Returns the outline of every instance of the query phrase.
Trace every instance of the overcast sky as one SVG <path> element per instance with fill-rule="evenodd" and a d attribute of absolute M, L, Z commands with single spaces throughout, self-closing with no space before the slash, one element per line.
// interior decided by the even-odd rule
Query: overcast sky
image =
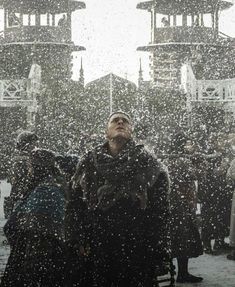
<path fill-rule="evenodd" d="M 75 60 L 74 71 L 74 79 L 77 79 L 81 56 L 83 59 L 83 64 L 85 72 L 85 81 L 88 82 L 111 72 L 126 78 L 137 83 L 139 64 L 139 59 L 141 56 L 143 65 L 145 79 L 149 79 L 148 63 L 149 65 L 148 53 L 141 52 L 137 52 L 136 47 L 147 44 L 150 40 L 150 14 L 146 11 L 136 9 L 136 4 L 142 1 L 136 0 L 85 0 L 87 8 L 83 10 L 76 11 L 73 15 L 73 41 L 77 44 L 87 47 L 85 52 L 79 52 L 74 55 Z M 221 13 L 220 22 L 220 31 L 229 35 L 235 37 L 235 6 Z"/>

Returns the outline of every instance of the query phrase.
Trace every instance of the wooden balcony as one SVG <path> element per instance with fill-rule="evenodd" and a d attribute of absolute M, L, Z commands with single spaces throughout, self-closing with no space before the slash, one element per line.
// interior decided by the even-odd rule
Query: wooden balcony
<path fill-rule="evenodd" d="M 67 43 L 71 42 L 70 33 L 63 30 L 59 27 L 43 26 L 37 27 L 39 26 L 25 26 L 21 27 L 7 28 L 4 33 L 4 42 L 10 43 L 17 42 L 53 42 L 60 43 L 62 42 Z"/>
<path fill-rule="evenodd" d="M 203 27 L 175 26 L 170 26 L 172 27 L 168 27 L 156 28 L 155 31 L 151 44 L 170 43 L 210 43 L 214 41 L 215 37 L 215 35 L 212 28 L 207 27 Z"/>
<path fill-rule="evenodd" d="M 181 85 L 184 91 L 188 95 L 187 99 L 191 102 L 215 102 L 226 103 L 230 104 L 231 103 L 235 103 L 235 78 L 230 79 L 214 80 L 197 80 L 194 74 L 190 65 L 183 65 L 181 69 Z"/>
<path fill-rule="evenodd" d="M 38 64 L 33 64 L 30 71 L 28 78 L 18 79 L 4 79 L 0 80 L 0 107 L 14 107 L 18 106 L 27 107 L 31 111 L 35 111 L 37 107 L 36 95 L 40 94 L 41 74 L 41 68 Z"/>

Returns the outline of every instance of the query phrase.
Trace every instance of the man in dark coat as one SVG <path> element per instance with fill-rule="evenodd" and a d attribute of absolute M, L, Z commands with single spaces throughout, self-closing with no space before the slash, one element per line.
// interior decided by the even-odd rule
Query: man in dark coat
<path fill-rule="evenodd" d="M 171 229 L 172 257 L 177 258 L 178 270 L 177 282 L 182 283 L 194 283 L 201 282 L 204 278 L 197 276 L 195 276 L 189 273 L 189 266 L 188 268 L 189 259 L 197 257 L 203 253 L 201 240 L 196 221 L 196 214 L 195 209 L 196 201 L 195 192 L 196 190 L 195 183 L 197 172 L 190 158 L 184 149 L 187 147 L 188 139 L 187 135 L 180 131 L 179 133 L 175 134 L 172 140 L 171 147 L 171 152 L 166 162 L 169 172 L 171 184 L 170 200 L 171 214 Z"/>
<path fill-rule="evenodd" d="M 77 272 L 71 269 L 78 264 L 70 264 L 69 276 L 71 280 L 69 286 L 92 286 L 95 282 L 96 286 L 109 287 L 113 284 L 120 287 L 125 286 L 136 287 L 139 283 L 146 287 L 153 286 L 154 272 L 163 273 L 169 261 L 169 230 L 168 175 L 161 164 L 141 145 L 137 145 L 132 139 L 132 125 L 129 116 L 122 112 L 116 112 L 111 115 L 108 121 L 106 133 L 107 142 L 91 151 L 78 166 L 74 178 L 72 191 L 69 195 L 66 220 L 67 224 L 66 232 L 68 244 L 71 250 L 70 257 L 71 262 L 77 258 L 89 265 L 90 274 L 85 273 L 85 279 L 82 275 L 82 268 Z"/>
<path fill-rule="evenodd" d="M 205 176 L 199 184 L 199 198 L 201 202 L 202 230 L 202 239 L 205 252 L 211 254 L 216 254 L 228 249 L 228 245 L 224 240 L 229 234 L 230 216 L 232 200 L 233 189 L 226 179 L 226 174 L 229 167 L 229 156 L 226 149 L 225 140 L 216 136 L 216 138 L 211 137 L 211 145 L 206 156 L 205 157 L 207 161 L 207 167 Z M 215 242 L 212 250 L 211 242 L 214 238 Z"/>

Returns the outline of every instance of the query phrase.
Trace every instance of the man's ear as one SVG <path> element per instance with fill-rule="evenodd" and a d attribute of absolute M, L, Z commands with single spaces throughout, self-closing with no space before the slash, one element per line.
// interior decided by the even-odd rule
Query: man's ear
<path fill-rule="evenodd" d="M 104 134 L 105 138 L 108 139 L 108 132 L 106 127 Z"/>
<path fill-rule="evenodd" d="M 135 136 L 135 126 L 133 125 L 131 125 L 131 130 L 132 138 L 136 137 Z"/>
<path fill-rule="evenodd" d="M 133 134 L 135 131 L 135 127 L 132 123 L 131 126 L 131 130 Z"/>

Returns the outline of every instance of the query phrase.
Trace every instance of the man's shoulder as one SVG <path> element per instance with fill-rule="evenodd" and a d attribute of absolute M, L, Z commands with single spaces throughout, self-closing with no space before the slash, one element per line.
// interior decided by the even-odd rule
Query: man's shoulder
<path fill-rule="evenodd" d="M 92 149 L 91 149 L 82 155 L 80 160 L 77 166 L 78 167 L 84 168 L 85 167 L 89 165 L 94 163 L 95 154 L 97 154 L 102 149 L 103 145 L 99 145 L 97 146 Z"/>
<path fill-rule="evenodd" d="M 17 167 L 18 168 L 19 166 L 23 166 L 27 165 L 27 164 L 29 161 L 29 155 L 23 154 L 17 154 L 15 155 L 14 155 L 12 159 L 13 167 Z"/>
<path fill-rule="evenodd" d="M 165 164 L 157 157 L 157 155 L 144 146 L 142 145 L 141 161 L 142 160 L 144 160 L 148 165 L 149 166 L 153 168 L 157 168 L 161 173 L 167 173 L 167 169 Z"/>

